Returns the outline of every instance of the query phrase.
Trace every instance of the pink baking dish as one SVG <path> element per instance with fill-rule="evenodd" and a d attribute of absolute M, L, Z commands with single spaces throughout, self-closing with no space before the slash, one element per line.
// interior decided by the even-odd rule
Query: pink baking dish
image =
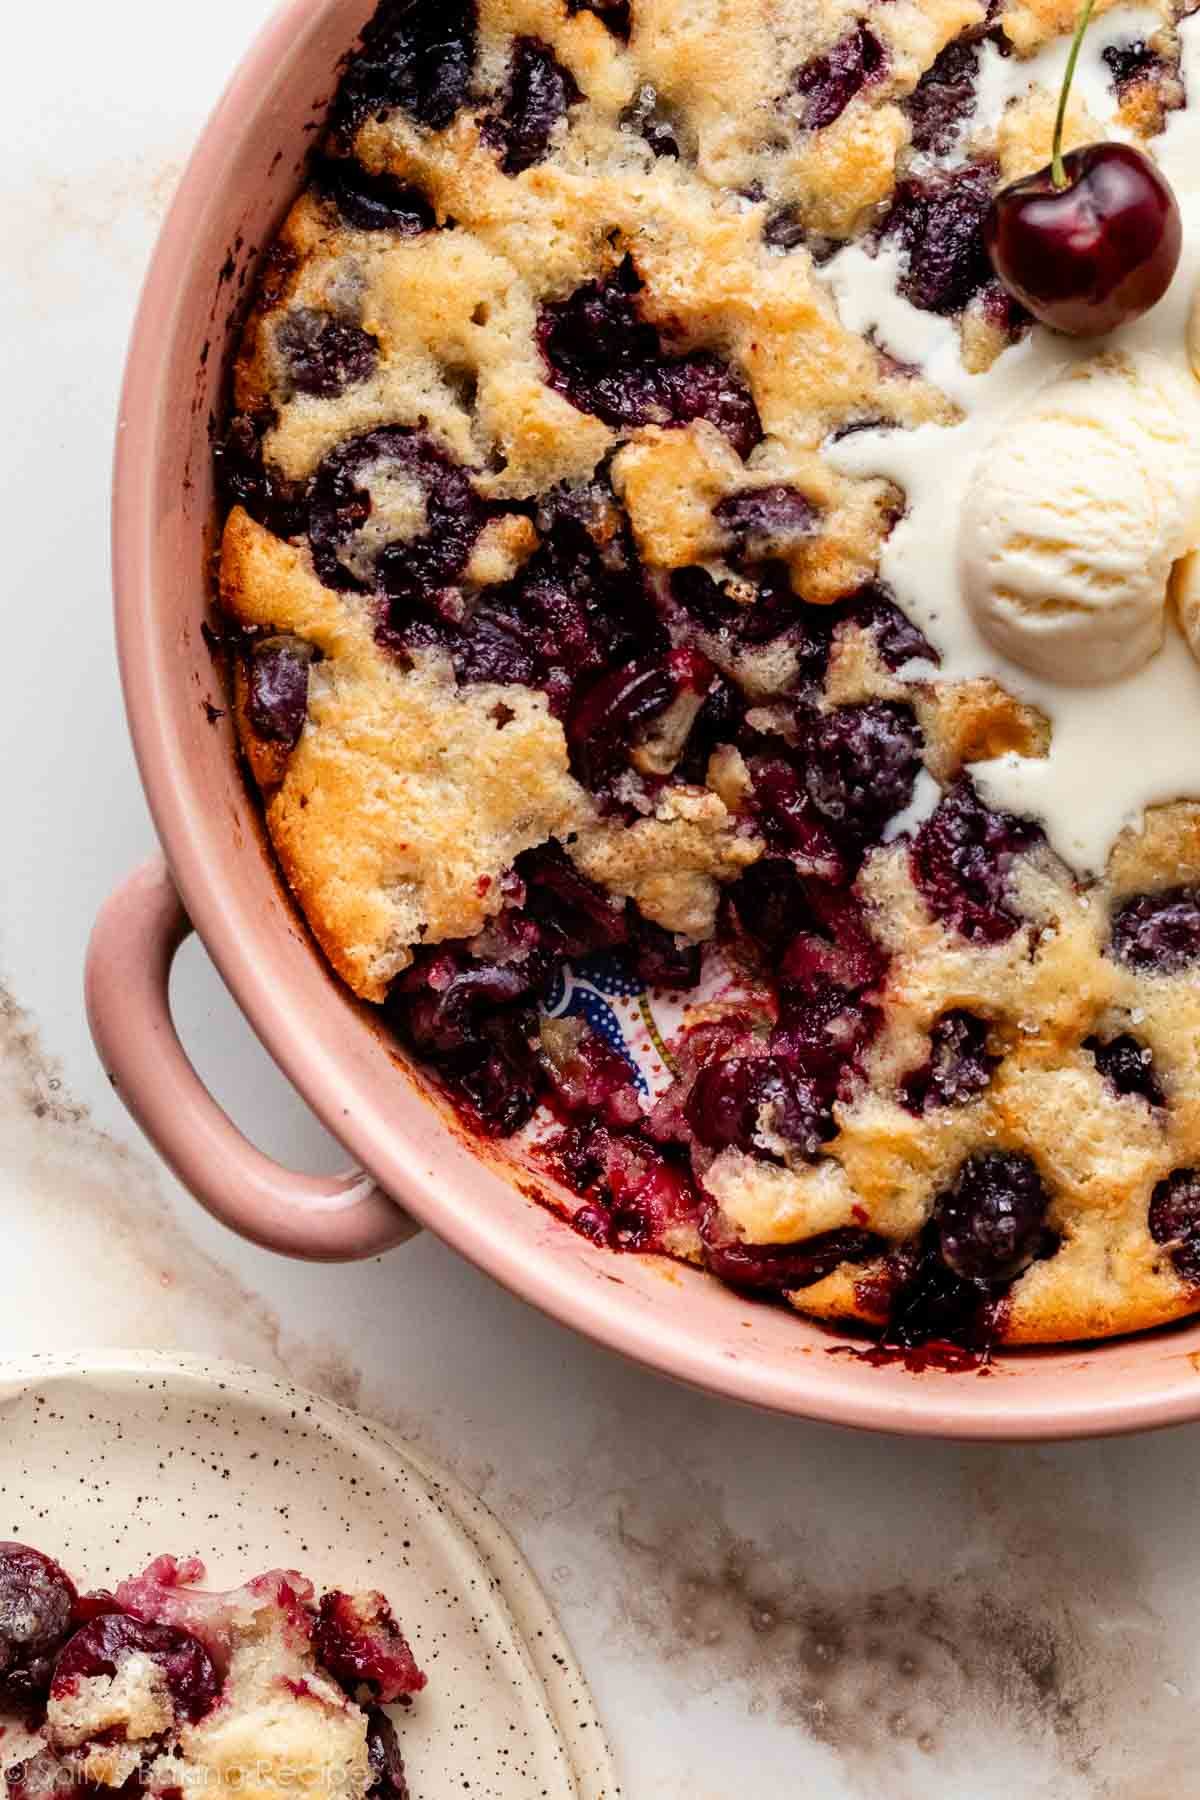
<path fill-rule="evenodd" d="M 204 702 L 222 698 L 202 634 L 213 523 L 208 426 L 219 403 L 229 329 L 257 259 L 301 182 L 304 155 L 329 94 L 332 70 L 373 8 L 373 0 L 290 0 L 263 30 L 202 137 L 163 230 L 135 326 L 120 417 L 115 494 L 116 617 L 122 675 L 134 745 L 165 856 L 132 876 L 102 912 L 89 953 L 86 990 L 95 1043 L 127 1107 L 186 1186 L 222 1222 L 261 1245 L 295 1256 L 336 1261 L 376 1255 L 426 1225 L 506 1286 L 560 1321 L 649 1366 L 714 1393 L 801 1417 L 910 1434 L 985 1439 L 1060 1438 L 1140 1429 L 1200 1418 L 1200 1324 L 1096 1347 L 1004 1355 L 984 1374 L 871 1366 L 840 1340 L 792 1315 L 748 1302 L 699 1272 L 595 1249 L 538 1205 L 530 1176 L 475 1145 L 400 1063 L 395 1047 L 327 969 L 280 885 L 236 761 L 229 719 L 210 722 Z M 194 927 L 266 1047 L 357 1166 L 338 1181 L 284 1170 L 248 1144 L 201 1085 L 171 1025 L 167 981 L 174 952 Z"/>

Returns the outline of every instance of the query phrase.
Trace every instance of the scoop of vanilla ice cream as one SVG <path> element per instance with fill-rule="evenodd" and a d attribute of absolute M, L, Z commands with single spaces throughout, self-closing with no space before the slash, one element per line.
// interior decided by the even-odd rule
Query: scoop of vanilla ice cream
<path fill-rule="evenodd" d="M 1168 584 L 1174 563 L 1200 541 L 1200 391 L 1189 375 L 1162 357 L 1142 353 L 1101 355 L 1079 363 L 1040 392 L 1028 410 L 1007 425 L 982 458 L 969 487 L 962 523 L 961 555 L 965 597 L 982 632 L 1008 659 L 1051 682 L 1073 685 L 1095 685 L 1135 673 L 1160 649 L 1164 638 Z"/>
<path fill-rule="evenodd" d="M 1193 654 L 1200 662 L 1200 551 L 1193 551 L 1176 565 L 1172 586 L 1180 627 Z"/>

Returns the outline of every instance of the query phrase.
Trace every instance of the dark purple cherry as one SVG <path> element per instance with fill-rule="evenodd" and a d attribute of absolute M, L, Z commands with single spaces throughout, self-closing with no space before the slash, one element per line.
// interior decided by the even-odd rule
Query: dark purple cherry
<path fill-rule="evenodd" d="M 118 1613 L 98 1617 L 75 1634 L 58 1656 L 51 1693 L 69 1697 L 80 1680 L 116 1676 L 124 1662 L 131 1656 L 148 1659 L 158 1666 L 177 1711 L 194 1723 L 211 1709 L 222 1684 L 206 1648 L 186 1630 L 170 1625 L 152 1623 Z"/>
<path fill-rule="evenodd" d="M 805 243 L 808 235 L 800 210 L 795 205 L 786 205 L 770 213 L 764 222 L 763 237 L 768 247 L 782 253 L 789 253 Z"/>
<path fill-rule="evenodd" d="M 1142 38 L 1127 43 L 1106 46 L 1102 53 L 1102 60 L 1110 71 L 1118 96 L 1124 101 L 1129 90 L 1149 79 L 1163 75 L 1170 68 L 1162 56 Z"/>
<path fill-rule="evenodd" d="M 979 797 L 969 777 L 963 775 L 916 834 L 911 854 L 915 883 L 934 915 L 975 944 L 993 944 L 1005 941 L 1018 929 L 1020 921 L 1011 904 L 1010 885 L 1015 857 L 1041 842 L 1041 830 L 1030 821 L 989 809 Z"/>
<path fill-rule="evenodd" d="M 902 105 L 911 123 L 913 149 L 918 151 L 945 154 L 951 149 L 961 126 L 975 102 L 980 56 L 980 42 L 977 33 L 969 32 L 946 45 Z"/>
<path fill-rule="evenodd" d="M 642 318 L 637 299 L 644 287 L 631 258 L 627 256 L 615 272 L 604 280 L 585 283 L 568 298 L 542 307 L 537 329 L 538 344 L 547 365 L 549 384 L 579 410 L 592 413 L 614 426 L 684 426 L 703 418 L 723 433 L 743 458 L 762 440 L 762 424 L 753 395 L 741 375 L 713 351 L 695 350 L 677 354 L 667 348 L 657 327 Z"/>
<path fill-rule="evenodd" d="M 1155 1072 L 1151 1050 L 1130 1034 L 1122 1034 L 1107 1042 L 1095 1036 L 1085 1040 L 1083 1048 L 1091 1052 L 1099 1072 L 1120 1097 L 1136 1096 L 1155 1108 L 1165 1105 L 1164 1096 Z"/>
<path fill-rule="evenodd" d="M 716 1151 L 732 1146 L 750 1155 L 770 1155 L 775 1138 L 788 1143 L 806 1157 L 815 1157 L 834 1132 L 828 1109 L 814 1085 L 783 1060 L 773 1057 L 736 1057 L 712 1062 L 700 1070 L 685 1107 L 686 1120 L 700 1142 Z"/>
<path fill-rule="evenodd" d="M 392 231 L 402 236 L 415 236 L 434 228 L 436 219 L 429 201 L 420 190 L 406 185 L 388 172 L 368 172 L 355 158 L 326 156 L 320 159 L 314 168 L 313 179 L 318 193 L 335 205 L 342 220 L 355 229 L 366 231 Z"/>
<path fill-rule="evenodd" d="M 830 988 L 858 994 L 877 986 L 886 972 L 887 958 L 869 932 L 861 903 L 851 892 L 812 878 L 804 882 L 807 915 L 796 918 L 793 928 L 796 933 L 775 968 L 780 986 L 789 990 L 789 1001 L 824 996 Z"/>
<path fill-rule="evenodd" d="M 719 502 L 714 509 L 714 517 L 732 536 L 740 553 L 752 560 L 760 560 L 783 553 L 814 533 L 818 524 L 818 511 L 813 502 L 790 484 L 775 484 L 736 493 Z"/>
<path fill-rule="evenodd" d="M 681 153 L 676 128 L 669 114 L 660 103 L 657 91 L 651 84 L 643 84 L 621 116 L 621 123 L 638 133 L 650 147 L 655 157 L 679 160 Z"/>
<path fill-rule="evenodd" d="M 362 32 L 361 46 L 349 62 L 330 113 L 334 131 L 347 142 L 366 119 L 400 108 L 425 127 L 439 131 L 448 127 L 468 97 L 477 52 L 478 24 L 476 0 L 383 0 Z"/>
<path fill-rule="evenodd" d="M 1008 291 L 1041 322 L 1070 336 L 1100 336 L 1143 315 L 1162 298 L 1176 273 L 1182 249 L 1182 220 L 1172 188 L 1145 153 L 1132 145 L 1100 142 L 1062 157 L 1066 185 L 1057 185 L 1050 167 L 1006 188 L 996 198 L 984 224 L 984 240 L 995 271 Z"/>
<path fill-rule="evenodd" d="M 598 1123 L 574 1128 L 562 1134 L 553 1148 L 562 1170 L 575 1188 L 594 1195 L 593 1203 L 577 1212 L 572 1222 L 582 1234 L 610 1249 L 631 1252 L 663 1250 L 677 1226 L 696 1222 L 699 1201 L 688 1172 L 637 1135 L 614 1131 Z"/>
<path fill-rule="evenodd" d="M 848 863 L 824 821 L 817 817 L 798 773 L 792 762 L 781 756 L 754 757 L 749 764 L 754 786 L 754 806 L 762 830 L 772 848 L 788 855 L 803 871 L 834 881 L 848 879 Z"/>
<path fill-rule="evenodd" d="M 625 943 L 628 931 L 626 909 L 580 872 L 555 840 L 519 856 L 515 868 L 527 887 L 525 911 L 535 921 L 554 956 L 574 958 Z"/>
<path fill-rule="evenodd" d="M 813 1084 L 829 1104 L 842 1094 L 877 1031 L 880 1019 L 879 1009 L 838 985 L 827 984 L 808 992 L 784 992 L 780 1023 L 770 1039 L 771 1051 Z"/>
<path fill-rule="evenodd" d="M 1200 1283 L 1200 1170 L 1182 1169 L 1176 1171 L 1155 1187 L 1149 1210 L 1149 1230 L 1155 1243 L 1169 1250 L 1175 1269 L 1188 1281 Z"/>
<path fill-rule="evenodd" d="M 567 731 L 573 762 L 581 780 L 595 792 L 626 766 L 630 751 L 655 718 L 687 690 L 704 695 L 713 671 L 705 659 L 693 651 L 672 650 L 665 659 L 641 659 L 611 673 L 583 694 L 569 716 Z"/>
<path fill-rule="evenodd" d="M 229 506 L 240 505 L 258 522 L 268 527 L 276 536 L 288 538 L 306 529 L 306 510 L 303 484 L 287 480 L 265 461 L 263 435 L 275 421 L 274 412 L 261 412 L 256 414 L 238 413 L 230 419 L 226 432 L 214 447 L 215 472 L 223 499 Z"/>
<path fill-rule="evenodd" d="M 996 1305 L 989 1288 L 962 1278 L 947 1267 L 938 1250 L 936 1227 L 930 1227 L 915 1246 L 903 1246 L 888 1259 L 884 1280 L 891 1291 L 888 1297 L 888 1319 L 881 1341 L 885 1346 L 911 1349 L 933 1342 L 946 1342 L 983 1349 L 995 1339 L 997 1322 Z"/>
<path fill-rule="evenodd" d="M 319 465 L 308 486 L 309 534 L 315 568 L 325 585 L 343 590 L 374 586 L 394 603 L 379 629 L 383 642 L 402 646 L 409 640 L 412 612 L 436 612 L 439 595 L 461 575 L 485 521 L 486 512 L 466 473 L 423 434 L 404 426 L 389 426 L 340 442 Z M 363 547 L 355 542 L 374 513 L 373 482 L 405 478 L 424 493 L 427 530 L 414 538 L 387 543 L 373 553 L 369 582 L 365 577 Z"/>
<path fill-rule="evenodd" d="M 729 895 L 742 927 L 772 954 L 778 954 L 798 930 L 798 921 L 808 922 L 809 914 L 802 878 L 792 862 L 784 857 L 768 856 L 751 865 L 729 889 Z"/>
<path fill-rule="evenodd" d="M 966 1010 L 956 1009 L 943 1014 L 935 1023 L 930 1034 L 930 1056 L 926 1063 L 905 1078 L 901 1088 L 902 1103 L 913 1113 L 920 1114 L 940 1106 L 965 1103 L 987 1088 L 998 1059 L 988 1052 L 989 1023 Z"/>
<path fill-rule="evenodd" d="M 828 1276 L 844 1263 L 863 1263 L 882 1252 L 883 1241 L 864 1229 L 840 1228 L 791 1245 L 769 1246 L 746 1244 L 715 1228 L 711 1218 L 701 1222 L 706 1267 L 730 1286 L 752 1292 L 784 1293 L 808 1287 Z"/>
<path fill-rule="evenodd" d="M 864 26 L 858 25 L 823 54 L 812 59 L 795 73 L 791 90 L 799 99 L 799 122 L 802 130 L 821 130 L 836 121 L 850 102 L 865 85 L 880 79 L 886 70 L 886 54 L 880 40 Z"/>
<path fill-rule="evenodd" d="M 806 733 L 804 775 L 806 791 L 813 806 L 835 831 L 869 840 L 909 804 L 920 765 L 921 734 L 911 709 L 896 703 L 871 701 L 837 708 L 813 718 Z"/>
<path fill-rule="evenodd" d="M 679 991 L 694 987 L 700 979 L 702 963 L 700 946 L 689 942 L 646 918 L 631 903 L 627 914 L 630 933 L 629 956 L 638 974 L 648 986 Z"/>
<path fill-rule="evenodd" d="M 1137 970 L 1158 974 L 1176 974 L 1200 961 L 1200 889 L 1179 887 L 1158 893 L 1138 896 L 1125 903 L 1115 915 L 1112 927 L 1112 951 L 1118 960 Z"/>
<path fill-rule="evenodd" d="M 378 366 L 379 340 L 352 323 L 314 308 L 297 308 L 286 314 L 276 330 L 276 344 L 295 392 L 321 399 L 334 399 L 349 388 L 369 380 Z"/>
<path fill-rule="evenodd" d="M 479 1041 L 479 1022 L 484 1013 L 510 1005 L 524 996 L 530 988 L 530 975 L 521 962 L 505 963 L 474 962 L 450 969 L 452 957 L 449 951 L 431 964 L 427 986 L 410 1001 L 407 1019 L 409 1036 L 425 1054 L 441 1058 L 461 1052 Z"/>
<path fill-rule="evenodd" d="M 74 1585 L 59 1565 L 38 1551 L 16 1542 L 0 1542 L 0 1696 L 21 1705 L 41 1699 L 49 1685 L 55 1653 L 69 1634 L 78 1598 Z"/>
<path fill-rule="evenodd" d="M 411 1800 L 402 1752 L 395 1727 L 387 1713 L 374 1705 L 367 1710 L 367 1748 L 371 1779 L 368 1800 Z"/>
<path fill-rule="evenodd" d="M 248 656 L 248 713 L 251 726 L 259 737 L 294 750 L 306 722 L 309 685 L 309 669 L 314 655 L 313 646 L 296 637 L 283 636 L 260 641 L 253 646 Z"/>
<path fill-rule="evenodd" d="M 481 137 L 500 154 L 500 166 L 505 174 L 515 177 L 546 158 L 556 125 L 582 97 L 572 74 L 556 60 L 550 46 L 537 37 L 523 36 L 514 40 L 507 84 L 499 109 L 482 122 Z"/>
<path fill-rule="evenodd" d="M 898 238 L 904 252 L 904 269 L 898 286 L 906 299 L 917 308 L 945 316 L 963 310 L 994 278 L 982 237 L 982 224 L 991 203 L 996 166 L 988 161 L 968 161 L 949 168 L 932 167 L 899 183 L 884 229 L 885 236 Z"/>
<path fill-rule="evenodd" d="M 938 653 L 923 634 L 900 609 L 887 589 L 870 583 L 837 608 L 839 624 L 853 625 L 873 636 L 877 652 L 887 668 L 894 671 L 910 660 L 926 661 L 936 665 L 940 660 Z"/>
<path fill-rule="evenodd" d="M 1023 1153 L 992 1151 L 972 1155 L 963 1165 L 952 1188 L 939 1198 L 934 1215 L 942 1259 L 953 1273 L 969 1281 L 991 1283 L 1011 1281 L 1036 1259 L 1042 1244 L 1049 1198 L 1033 1160 Z"/>

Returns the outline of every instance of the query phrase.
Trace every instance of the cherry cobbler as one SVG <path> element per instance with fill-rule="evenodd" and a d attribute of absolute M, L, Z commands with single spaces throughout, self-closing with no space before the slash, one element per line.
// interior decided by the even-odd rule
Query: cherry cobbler
<path fill-rule="evenodd" d="M 1063 123 L 1076 211 L 1140 206 L 1147 239 L 1132 277 L 1115 226 L 1091 274 L 1102 346 L 1057 336 L 1009 270 L 1066 227 L 1067 188 L 1046 181 L 1059 218 L 997 215 L 997 197 L 1047 164 L 1076 5 L 1044 0 L 384 0 L 346 61 L 309 182 L 264 262 L 217 458 L 224 497 L 218 638 L 231 664 L 238 732 L 282 870 L 327 958 L 486 1135 L 513 1136 L 573 1194 L 572 1223 L 600 1245 L 683 1257 L 742 1291 L 883 1329 L 888 1344 L 1052 1341 L 1144 1328 L 1200 1308 L 1200 679 L 1186 630 L 1189 557 L 1200 542 L 1200 488 L 1180 284 L 1196 278 L 1188 76 L 1200 79 L 1193 24 L 1173 2 L 1097 11 Z M 670 1014 L 652 1081 L 596 1010 L 555 1011 L 545 996 L 596 958 Z M 1056 292 L 1045 316 L 1073 331 L 1081 309 Z M 174 1743 L 213 1729 L 173 1713 Z"/>
<path fill-rule="evenodd" d="M 0 1542 L 0 1712 L 20 1718 L 39 1740 L 5 1771 L 8 1800 L 64 1800 L 72 1793 L 129 1800 L 179 1800 L 191 1790 L 257 1800 L 293 1790 L 342 1800 L 409 1800 L 397 1731 L 384 1706 L 409 1703 L 427 1681 L 382 1594 L 316 1593 L 312 1583 L 293 1571 L 272 1571 L 229 1593 L 200 1592 L 205 1567 L 196 1559 L 158 1558 L 143 1574 L 108 1591 L 81 1593 L 61 1565 L 31 1547 Z"/>

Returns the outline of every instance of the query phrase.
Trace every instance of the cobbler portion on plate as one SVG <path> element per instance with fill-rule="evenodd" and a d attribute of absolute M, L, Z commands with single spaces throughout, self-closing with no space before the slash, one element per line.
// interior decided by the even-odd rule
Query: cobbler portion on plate
<path fill-rule="evenodd" d="M 939 680 L 936 653 L 879 578 L 879 556 L 906 503 L 891 481 L 844 474 L 828 450 L 862 428 L 948 425 L 956 407 L 936 383 L 843 323 L 828 277 L 848 243 L 895 259 L 903 301 L 958 333 L 962 366 L 980 373 L 1031 327 L 991 274 L 980 227 L 995 188 L 1046 161 L 1056 96 L 1042 85 L 978 128 L 980 68 L 1035 56 L 1074 23 L 1060 0 L 736 0 L 384 0 L 347 63 L 310 181 L 267 258 L 240 352 L 219 469 L 229 510 L 220 558 L 221 634 L 233 665 L 239 735 L 285 876 L 331 964 L 358 997 L 375 1004 L 482 1133 L 525 1133 L 542 1107 L 557 1123 L 533 1149 L 573 1193 L 576 1228 L 611 1248 L 666 1252 L 821 1319 L 883 1326 L 892 1342 L 1049 1341 L 1114 1333 L 1172 1319 L 1200 1306 L 1200 805 L 1164 805 L 1118 842 L 1103 880 L 1081 884 L 1031 820 L 988 809 L 967 765 L 1008 752 L 1044 756 L 1048 720 L 991 679 Z M 679 1011 L 655 1092 L 593 1018 L 547 1016 L 542 999 L 567 968 L 602 952 Z M 1113 53 L 1110 84 L 1124 130 L 1150 138 L 1185 101 L 1175 12 L 1164 0 L 1154 33 Z"/>
<path fill-rule="evenodd" d="M 294 1571 L 273 1570 L 228 1593 L 203 1592 L 194 1585 L 206 1574 L 198 1559 L 159 1558 L 141 1575 L 106 1591 L 83 1593 L 56 1562 L 31 1547 L 0 1542 L 0 1712 L 20 1718 L 37 1737 L 31 1752 L 5 1769 L 8 1800 L 48 1800 L 73 1794 L 178 1800 L 190 1791 L 257 1797 L 289 1790 L 316 1791 L 344 1800 L 409 1800 L 402 1753 L 387 1705 L 408 1705 L 427 1681 L 382 1594 L 330 1592 L 318 1597 L 312 1583 Z"/>

